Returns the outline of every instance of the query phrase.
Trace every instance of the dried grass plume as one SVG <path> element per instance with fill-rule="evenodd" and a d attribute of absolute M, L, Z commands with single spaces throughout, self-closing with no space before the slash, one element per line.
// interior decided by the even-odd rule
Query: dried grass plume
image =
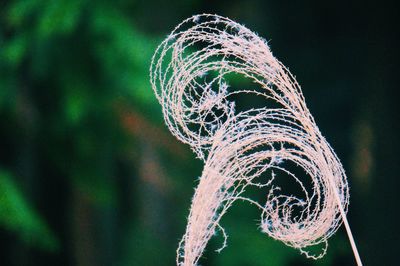
<path fill-rule="evenodd" d="M 217 231 L 221 231 L 225 238 L 222 248 L 226 247 L 226 234 L 220 223 L 221 218 L 236 200 L 247 200 L 261 209 L 260 229 L 271 237 L 299 250 L 307 256 L 316 259 L 322 257 L 326 252 L 328 239 L 344 221 L 349 233 L 346 215 L 349 199 L 349 191 L 345 171 L 333 150 L 320 132 L 306 105 L 299 85 L 286 67 L 273 56 L 266 41 L 242 25 L 221 16 L 204 14 L 191 17 L 179 24 L 157 49 L 153 57 L 150 71 L 152 87 L 161 105 L 166 124 L 172 133 L 181 141 L 188 144 L 205 165 L 193 198 L 186 230 L 177 250 L 177 265 L 196 265 L 210 239 Z M 238 100 L 243 94 L 265 98 L 265 106 L 260 108 L 244 109 Z M 276 185 L 281 175 L 289 176 L 298 187 L 301 195 L 285 194 L 284 189 Z M 264 202 L 259 202 L 245 196 L 245 190 L 252 186 L 268 189 Z M 238 76 L 251 81 L 254 86 L 243 88 L 230 87 L 229 80 L 233 76 Z M 312 254 L 305 248 L 321 244 L 322 248 L 320 254 Z M 296 167 L 301 168 L 305 175 L 297 175 Z"/>

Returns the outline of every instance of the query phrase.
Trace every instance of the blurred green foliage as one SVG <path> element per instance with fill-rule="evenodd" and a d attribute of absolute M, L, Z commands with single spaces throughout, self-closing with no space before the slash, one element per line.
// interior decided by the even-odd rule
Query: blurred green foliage
<path fill-rule="evenodd" d="M 76 234 L 92 234 L 81 225 L 73 223 L 94 223 L 94 217 L 76 221 L 74 217 L 97 206 L 100 213 L 110 206 L 116 207 L 119 199 L 119 171 L 125 171 L 125 165 L 131 162 L 130 151 L 136 141 L 123 125 L 121 115 L 143 109 L 144 113 L 158 107 L 148 83 L 148 70 L 150 60 L 159 38 L 147 37 L 136 29 L 126 10 L 130 5 L 124 1 L 110 2 L 96 2 L 81 0 L 55 1 L 21 0 L 2 4 L 0 20 L 0 78 L 1 158 L 0 165 L 16 175 L 2 173 L 0 181 L 1 194 L 1 226 L 16 233 L 29 246 L 40 247 L 56 252 L 60 241 L 62 250 L 69 249 L 65 245 L 81 236 L 69 236 L 71 230 L 77 230 Z M 46 219 L 35 211 L 27 198 L 40 207 L 56 230 L 55 235 L 46 224 Z M 81 264 L 86 254 L 74 253 L 74 249 L 85 248 L 78 245 L 71 248 L 71 260 Z M 87 205 L 83 211 L 73 204 Z M 27 197 L 19 190 L 19 186 L 23 187 Z M 13 249 L 24 251 L 17 244 Z M 55 199 L 60 202 L 60 206 L 53 204 Z"/>
<path fill-rule="evenodd" d="M 59 244 L 53 233 L 50 230 L 47 225 L 34 209 L 14 182 L 11 176 L 6 172 L 0 170 L 0 225 L 7 230 L 17 233 L 20 239 L 29 245 L 33 245 L 50 251 L 58 250 Z"/>

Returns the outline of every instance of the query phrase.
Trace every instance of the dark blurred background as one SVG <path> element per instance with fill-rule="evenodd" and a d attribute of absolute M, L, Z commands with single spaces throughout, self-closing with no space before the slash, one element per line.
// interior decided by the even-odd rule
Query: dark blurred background
<path fill-rule="evenodd" d="M 399 8 L 389 1 L 215 1 L 157 1 L 16 0 L 0 2 L 0 265 L 175 265 L 175 249 L 184 230 L 194 186 L 203 166 L 188 147 L 174 139 L 163 123 L 161 109 L 155 99 L 149 83 L 149 68 L 151 56 L 157 45 L 181 20 L 197 13 L 217 13 L 240 22 L 267 39 L 275 56 L 289 68 L 302 86 L 306 101 L 321 130 L 341 159 L 348 175 L 351 191 L 351 201 L 348 216 L 364 265 L 398 265 L 399 230 L 398 223 L 399 168 L 398 113 L 399 56 L 398 27 Z M 237 203 L 223 219 L 222 224 L 229 234 L 228 247 L 219 254 L 213 251 L 221 245 L 221 236 L 211 239 L 200 265 L 355 265 L 343 226 L 329 241 L 328 254 L 319 261 L 306 260 L 300 253 L 261 233 L 258 227 L 260 211 L 246 203 Z"/>

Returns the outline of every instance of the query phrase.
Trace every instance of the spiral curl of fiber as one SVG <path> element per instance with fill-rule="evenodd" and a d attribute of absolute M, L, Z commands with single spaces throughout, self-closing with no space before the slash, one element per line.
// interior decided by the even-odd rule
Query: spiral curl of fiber
<path fill-rule="evenodd" d="M 224 237 L 223 249 L 226 245 L 226 233 L 219 223 L 222 217 L 237 199 L 248 201 L 261 209 L 260 229 L 271 237 L 299 250 L 307 256 L 315 259 L 320 258 L 326 253 L 328 239 L 342 223 L 341 212 L 346 214 L 349 201 L 349 192 L 346 175 L 338 158 L 319 130 L 307 107 L 299 85 L 286 67 L 273 56 L 266 41 L 245 27 L 229 19 L 216 15 L 195 15 L 179 24 L 157 49 L 153 57 L 150 72 L 151 83 L 157 98 L 161 105 L 166 124 L 171 132 L 181 141 L 188 144 L 205 165 L 193 198 L 186 230 L 177 250 L 177 265 L 196 265 L 211 237 L 221 230 Z M 254 95 L 275 102 L 276 106 L 240 110 L 234 98 L 241 94 Z M 274 184 L 279 178 L 279 172 L 291 177 L 302 193 L 302 196 L 285 194 L 282 189 Z M 248 187 L 270 188 L 263 204 L 243 195 Z M 231 88 L 228 83 L 228 77 L 234 74 L 250 80 L 256 88 Z M 304 176 L 297 175 L 284 165 L 289 162 L 303 169 Z M 306 247 L 323 244 L 320 254 L 311 254 Z M 311 183 L 311 189 L 305 186 Z"/>

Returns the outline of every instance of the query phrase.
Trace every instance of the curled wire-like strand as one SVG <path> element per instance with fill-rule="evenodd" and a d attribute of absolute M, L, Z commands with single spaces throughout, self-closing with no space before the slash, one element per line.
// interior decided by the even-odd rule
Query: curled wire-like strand
<path fill-rule="evenodd" d="M 209 239 L 219 230 L 226 239 L 226 234 L 218 222 L 235 200 L 246 200 L 261 208 L 261 230 L 270 236 L 300 250 L 308 257 L 318 259 L 326 253 L 327 239 L 338 229 L 347 210 L 349 195 L 347 180 L 342 165 L 332 149 L 320 132 L 305 103 L 300 87 L 292 75 L 272 54 L 266 41 L 242 25 L 220 15 L 195 15 L 179 24 L 157 49 L 153 57 L 150 72 L 151 83 L 157 98 L 161 105 L 166 124 L 170 130 L 180 141 L 189 144 L 198 157 L 206 162 L 193 198 L 186 230 L 177 250 L 177 265 L 196 265 L 204 250 Z M 235 97 L 242 94 L 251 94 L 276 103 L 277 107 L 242 110 L 236 107 Z M 303 196 L 285 195 L 281 189 L 273 184 L 277 177 L 277 171 L 292 178 L 299 187 Z M 247 197 L 243 194 L 249 186 L 270 187 L 265 203 L 260 203 Z M 227 78 L 232 74 L 241 76 L 252 81 L 258 88 L 231 88 Z M 284 165 L 288 162 L 302 168 L 306 176 L 298 176 Z M 312 254 L 305 248 L 323 243 L 320 254 Z M 267 172 L 271 171 L 267 180 L 257 180 Z M 304 182 L 308 178 L 311 188 L 306 187 Z M 222 248 L 226 246 L 225 238 Z"/>

